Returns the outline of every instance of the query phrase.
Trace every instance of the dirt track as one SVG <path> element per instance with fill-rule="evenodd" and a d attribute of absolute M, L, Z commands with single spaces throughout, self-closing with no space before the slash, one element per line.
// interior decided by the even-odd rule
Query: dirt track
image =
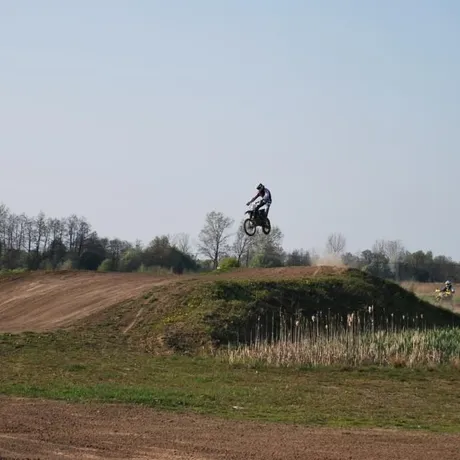
<path fill-rule="evenodd" d="M 133 273 L 59 272 L 45 274 L 40 272 L 5 280 L 0 280 L 0 332 L 17 333 L 27 331 L 41 332 L 69 326 L 76 321 L 123 301 L 136 297 L 155 286 L 181 280 L 203 280 L 213 278 L 262 278 L 279 279 L 290 277 L 315 276 L 326 273 L 333 273 L 340 270 L 333 267 L 289 267 L 291 268 L 244 270 L 220 275 L 192 276 L 169 276 L 161 277 L 148 274 Z"/>
<path fill-rule="evenodd" d="M 0 397 L 0 460 L 8 458 L 74 459 L 138 459 L 179 460 L 218 459 L 241 460 L 295 459 L 336 460 L 343 459 L 364 460 L 427 459 L 460 460 L 460 435 L 439 435 L 404 431 L 308 429 L 303 427 L 245 422 L 233 422 L 204 417 L 159 412 L 139 406 L 80 404 Z M 71 325 L 75 321 L 122 301 L 139 295 L 156 285 L 173 282 L 174 277 L 163 278 L 139 274 L 59 273 L 44 275 L 38 273 L 14 280 L 0 281 L 0 331 L 17 332 L 26 330 L 43 331 Z M 300 268 L 271 270 L 270 277 L 315 276 L 336 269 Z M 267 272 L 263 270 L 253 270 L 244 272 L 220 275 L 225 278 L 266 277 Z M 193 279 L 198 277 L 184 277 L 180 279 Z"/>
<path fill-rule="evenodd" d="M 78 320 L 117 303 L 135 297 L 148 290 L 153 286 L 169 282 L 169 278 L 161 278 L 150 275 L 138 274 L 65 273 L 43 274 L 38 273 L 0 283 L 0 332 L 44 331 L 68 326 Z"/>
<path fill-rule="evenodd" d="M 81 459 L 138 459 L 179 460 L 190 459 L 264 460 L 271 459 L 334 460 L 352 459 L 357 460 L 435 459 L 450 460 L 460 459 L 460 435 L 442 435 L 384 430 L 311 429 L 295 426 L 227 421 L 197 416 L 160 413 L 148 408 L 137 406 L 107 405 L 78 405 L 59 402 L 0 398 L 0 458 Z"/>

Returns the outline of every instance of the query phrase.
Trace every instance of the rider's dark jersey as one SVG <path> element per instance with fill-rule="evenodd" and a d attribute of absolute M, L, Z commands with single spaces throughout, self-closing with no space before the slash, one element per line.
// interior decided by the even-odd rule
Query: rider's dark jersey
<path fill-rule="evenodd" d="M 271 193 L 269 189 L 265 187 L 265 189 L 259 191 L 258 196 L 260 196 L 265 202 L 269 203 L 273 202 L 272 201 Z"/>

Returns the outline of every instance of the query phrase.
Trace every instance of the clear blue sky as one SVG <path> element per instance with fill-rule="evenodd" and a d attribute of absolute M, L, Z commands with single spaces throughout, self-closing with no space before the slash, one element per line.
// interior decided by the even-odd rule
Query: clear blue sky
<path fill-rule="evenodd" d="M 323 247 L 329 232 L 342 231 L 352 252 L 370 247 L 376 238 L 401 239 L 409 250 L 428 249 L 460 259 L 459 231 L 460 127 L 460 2 L 444 0 L 337 1 L 215 1 L 81 0 L 72 2 L 43 0 L 0 0 L 0 200 L 17 213 L 37 214 L 40 210 L 57 217 L 75 213 L 86 216 L 100 235 L 147 242 L 156 234 L 184 232 L 197 236 L 207 211 L 218 210 L 240 221 L 257 183 L 262 181 L 273 191 L 272 222 L 283 230 L 285 247 Z"/>

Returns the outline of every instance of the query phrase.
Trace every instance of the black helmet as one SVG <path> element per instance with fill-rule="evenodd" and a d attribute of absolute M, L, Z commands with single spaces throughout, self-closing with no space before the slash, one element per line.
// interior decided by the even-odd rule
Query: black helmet
<path fill-rule="evenodd" d="M 259 191 L 264 189 L 265 188 L 263 184 L 261 183 L 259 183 L 258 187 L 257 185 L 257 190 L 259 190 Z"/>

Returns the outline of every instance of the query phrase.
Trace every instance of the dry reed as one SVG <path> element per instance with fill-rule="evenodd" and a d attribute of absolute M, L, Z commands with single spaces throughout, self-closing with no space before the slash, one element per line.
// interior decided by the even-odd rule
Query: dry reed
<path fill-rule="evenodd" d="M 409 367 L 448 364 L 457 366 L 460 362 L 460 328 L 427 329 L 423 323 L 423 317 L 407 318 L 403 315 L 397 321 L 390 315 L 386 321 L 380 321 L 377 329 L 374 320 L 371 306 L 367 315 L 349 314 L 345 325 L 336 318 L 325 317 L 299 318 L 290 318 L 287 322 L 281 315 L 278 322 L 273 321 L 271 330 L 263 329 L 259 321 L 249 343 L 230 345 L 219 353 L 220 357 L 232 364 L 262 365 L 273 366 L 329 366 L 333 365 L 352 366 L 372 365 L 385 366 L 405 366 Z"/>

